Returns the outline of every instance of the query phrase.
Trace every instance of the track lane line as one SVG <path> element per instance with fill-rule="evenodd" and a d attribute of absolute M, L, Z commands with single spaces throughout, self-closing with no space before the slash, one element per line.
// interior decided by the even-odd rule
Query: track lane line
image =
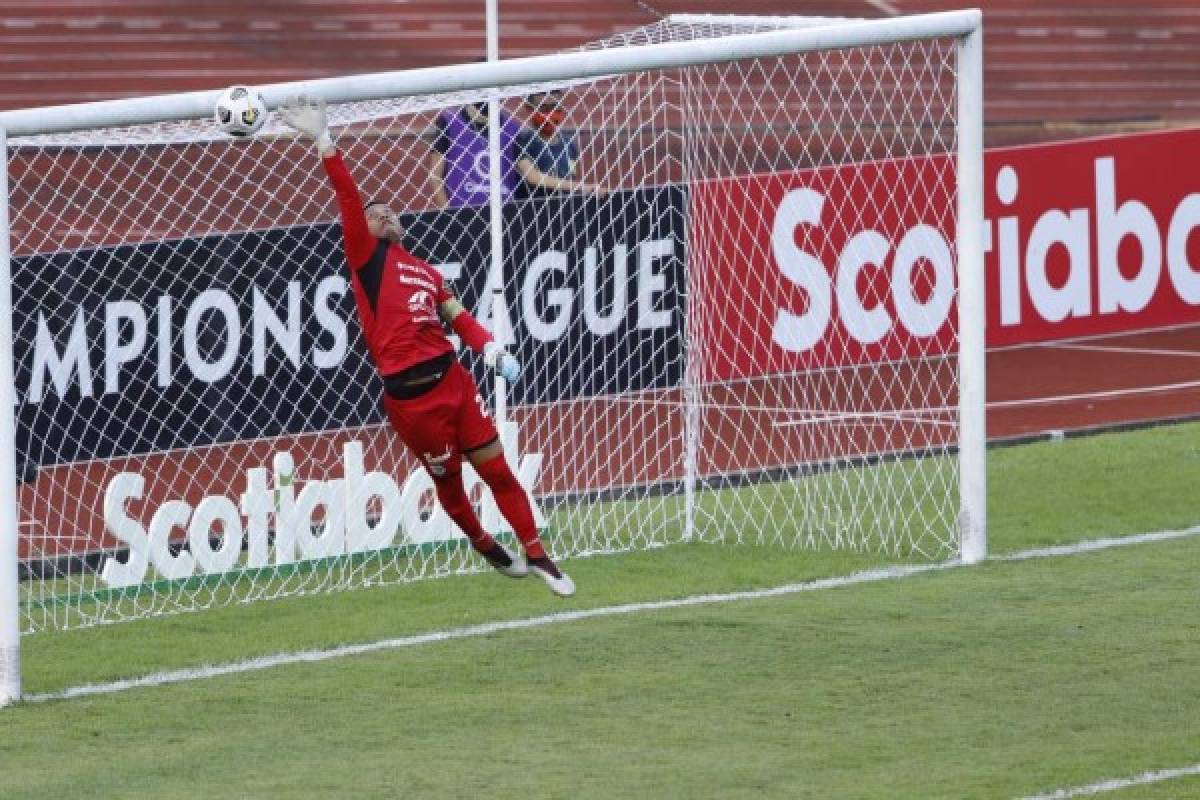
<path fill-rule="evenodd" d="M 1155 356 L 1182 357 L 1200 358 L 1200 351 L 1134 347 L 1130 346 L 1099 345 L 1080 343 L 1045 343 L 1041 349 L 1055 349 L 1091 352 L 1100 352 L 1120 354 L 1129 354 Z"/>

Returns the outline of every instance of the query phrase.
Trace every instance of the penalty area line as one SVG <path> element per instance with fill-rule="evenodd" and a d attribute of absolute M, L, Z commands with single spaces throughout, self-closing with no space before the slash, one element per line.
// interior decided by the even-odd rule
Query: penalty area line
<path fill-rule="evenodd" d="M 282 653 L 224 664 L 165 671 L 134 678 L 74 687 L 55 692 L 25 695 L 21 700 L 27 704 L 119 693 L 127 690 L 190 682 L 296 664 L 314 663 L 347 657 L 570 622 L 782 596 L 899 579 L 961 567 L 961 562 L 955 560 L 931 564 L 894 566 L 863 571 L 853 574 L 784 585 L 766 589 L 697 595 L 669 600 L 640 602 L 548 614 L 542 616 L 486 623 L 327 649 Z M 1033 549 L 989 557 L 989 561 L 1004 562 L 1068 556 L 1119 547 L 1184 538 L 1200 534 L 1200 526 L 1187 529 L 1083 541 L 1073 544 Z"/>
<path fill-rule="evenodd" d="M 1065 800 L 1069 798 L 1094 795 L 1183 777 L 1200 775 L 1200 763 L 1186 767 L 1145 772 L 1133 778 L 1105 780 L 1079 787 L 1058 789 L 1049 793 L 1024 797 L 1022 800 Z"/>

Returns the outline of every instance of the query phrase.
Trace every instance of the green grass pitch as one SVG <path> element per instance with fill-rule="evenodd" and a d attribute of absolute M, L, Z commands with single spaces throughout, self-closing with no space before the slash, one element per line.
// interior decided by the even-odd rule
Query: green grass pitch
<path fill-rule="evenodd" d="M 1196 614 L 1200 536 L 1071 556 L 931 572 L 908 578 L 770 598 L 584 620 L 89 698 L 21 705 L 0 711 L 0 798 L 546 797 L 551 798 L 969 798 L 1016 797 L 1200 762 L 1200 617 Z M 122 625 L 31 636 L 24 641 L 25 690 L 33 694 L 164 670 L 361 642 L 557 611 L 765 587 L 850 573 L 887 563 L 881 556 L 688 543 L 652 551 L 567 562 L 582 591 L 571 602 L 556 601 L 539 583 L 479 574 L 372 590 L 254 604 Z M 991 553 L 1200 524 L 1200 424 L 993 450 L 988 457 Z M 1190 777 L 1116 792 L 1119 798 L 1200 797 L 1200 778 Z"/>

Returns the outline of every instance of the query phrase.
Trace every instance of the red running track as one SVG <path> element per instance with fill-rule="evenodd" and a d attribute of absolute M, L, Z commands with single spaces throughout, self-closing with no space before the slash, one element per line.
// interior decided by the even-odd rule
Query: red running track
<path fill-rule="evenodd" d="M 990 439 L 1016 437 L 1056 430 L 1077 430 L 1200 415 L 1200 324 L 1170 329 L 1070 340 L 996 351 L 989 354 L 988 375 L 988 430 Z"/>

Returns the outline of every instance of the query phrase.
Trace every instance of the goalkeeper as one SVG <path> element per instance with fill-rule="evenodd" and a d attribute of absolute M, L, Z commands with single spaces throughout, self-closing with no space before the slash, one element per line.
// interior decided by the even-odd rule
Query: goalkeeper
<path fill-rule="evenodd" d="M 432 477 L 439 502 L 481 555 L 502 574 L 519 578 L 532 571 L 544 580 L 553 592 L 563 597 L 574 594 L 574 584 L 547 555 L 539 539 L 529 498 L 508 465 L 498 435 L 471 374 L 460 365 L 441 324 L 446 321 L 466 345 L 483 354 L 486 363 L 510 382 L 519 378 L 520 364 L 495 341 L 448 290 L 441 273 L 403 248 L 398 215 L 382 202 L 364 203 L 329 133 L 324 103 L 300 96 L 278 112 L 284 123 L 312 139 L 338 199 L 345 249 L 356 304 L 367 347 L 385 386 L 383 402 L 390 424 Z M 527 560 L 516 555 L 484 531 L 464 489 L 461 473 L 462 457 L 467 458 L 490 489 L 501 512 L 510 523 L 525 549 Z"/>

